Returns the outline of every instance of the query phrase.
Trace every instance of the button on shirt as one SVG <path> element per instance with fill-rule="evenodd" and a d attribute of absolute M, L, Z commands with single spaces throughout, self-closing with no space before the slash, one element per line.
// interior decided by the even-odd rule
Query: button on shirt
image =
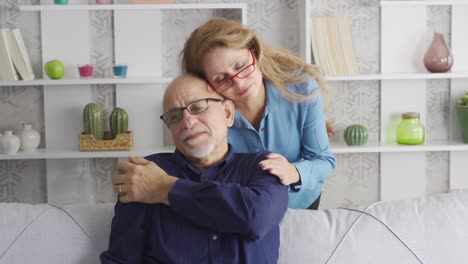
<path fill-rule="evenodd" d="M 157 164 L 169 174 L 179 178 L 169 193 L 170 206 L 158 204 L 129 203 L 125 204 L 118 202 L 115 207 L 115 215 L 112 221 L 112 227 L 108 251 L 101 254 L 101 263 L 246 263 L 276 263 L 278 258 L 279 240 L 279 225 L 287 208 L 287 188 L 280 183 L 277 178 L 261 170 L 258 165 L 267 152 L 252 154 L 235 154 L 231 150 L 226 159 L 202 173 L 193 167 L 176 149 L 175 153 L 165 153 L 152 155 L 146 158 Z"/>
<path fill-rule="evenodd" d="M 286 99 L 271 82 L 265 80 L 266 98 L 266 105 L 265 112 L 260 124 L 259 132 L 243 117 L 241 113 L 236 111 L 234 124 L 228 131 L 228 142 L 233 145 L 234 151 L 252 153 L 263 150 L 274 152 L 282 155 L 297 168 L 301 178 L 301 185 L 289 189 L 289 199 L 288 208 L 306 208 L 318 198 L 324 181 L 329 177 L 334 170 L 336 165 L 335 159 L 329 148 L 329 140 L 327 135 L 325 117 L 323 111 L 323 104 L 317 83 L 313 80 L 288 86 L 291 91 L 300 94 L 316 94 L 309 102 L 297 102 Z"/>

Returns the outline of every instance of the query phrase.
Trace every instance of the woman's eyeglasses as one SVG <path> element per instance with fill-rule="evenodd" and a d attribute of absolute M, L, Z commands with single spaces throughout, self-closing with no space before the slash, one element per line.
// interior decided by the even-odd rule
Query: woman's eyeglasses
<path fill-rule="evenodd" d="M 233 81 L 234 78 L 244 79 L 251 75 L 255 70 L 256 68 L 255 59 L 251 50 L 249 49 L 253 62 L 241 70 L 239 71 L 228 79 L 219 84 L 215 87 L 208 82 L 210 86 L 214 91 L 218 93 L 222 93 L 226 91 L 232 87 L 234 82 Z"/>
<path fill-rule="evenodd" d="M 211 98 L 206 98 L 204 99 L 200 99 L 192 102 L 185 107 L 181 108 L 174 109 L 167 112 L 160 116 L 160 117 L 164 122 L 167 125 L 175 123 L 183 119 L 183 111 L 186 110 L 192 115 L 196 115 L 206 111 L 209 107 L 208 101 L 221 102 L 225 101 L 221 99 Z"/>

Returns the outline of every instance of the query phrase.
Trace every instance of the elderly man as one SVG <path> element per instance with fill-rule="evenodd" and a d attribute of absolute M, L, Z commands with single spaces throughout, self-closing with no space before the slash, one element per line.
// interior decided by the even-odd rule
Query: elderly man
<path fill-rule="evenodd" d="M 163 103 L 164 113 L 161 118 L 169 128 L 176 146 L 176 152 L 149 155 L 146 159 L 132 157 L 126 162 L 119 162 L 116 168 L 117 172 L 113 179 L 120 201 L 116 204 L 109 245 L 109 250 L 101 254 L 101 263 L 277 263 L 279 240 L 279 224 L 283 217 L 287 207 L 287 187 L 281 184 L 278 178 L 259 168 L 258 164 L 267 153 L 247 154 L 234 153 L 227 141 L 227 130 L 234 122 L 234 106 L 232 102 L 224 99 L 210 89 L 204 81 L 189 75 L 183 75 L 173 81 L 167 88 Z"/>

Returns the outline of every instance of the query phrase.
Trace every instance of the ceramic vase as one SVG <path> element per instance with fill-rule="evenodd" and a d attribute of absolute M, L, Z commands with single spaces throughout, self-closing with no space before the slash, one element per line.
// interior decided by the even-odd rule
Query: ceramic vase
<path fill-rule="evenodd" d="M 38 145 L 39 147 L 40 141 L 40 137 L 41 139 L 39 132 L 32 128 L 31 124 L 27 123 L 23 123 L 22 125 L 22 129 L 18 134 L 21 144 L 20 148 L 21 150 L 29 152 L 37 150 Z"/>
<path fill-rule="evenodd" d="M 446 72 L 450 70 L 453 64 L 453 56 L 449 48 L 446 43 L 444 36 L 442 33 L 435 32 L 433 38 L 432 42 L 430 46 L 426 52 L 424 56 L 424 64 L 428 71 L 434 73 L 441 73 Z"/>
<path fill-rule="evenodd" d="M 12 130 L 5 130 L 3 136 L 0 137 L 0 148 L 4 154 L 15 154 L 20 148 L 20 140 L 18 136 L 14 135 Z"/>
<path fill-rule="evenodd" d="M 128 131 L 128 115 L 126 111 L 124 109 L 117 107 L 112 112 L 110 116 L 110 123 L 111 131 L 113 135 L 114 139 L 119 133 L 127 133 Z"/>
<path fill-rule="evenodd" d="M 95 103 L 89 103 L 84 107 L 83 112 L 83 118 L 84 132 L 87 134 L 93 134 L 96 140 L 101 140 L 103 139 L 104 131 L 103 115 L 100 106 Z"/>
<path fill-rule="evenodd" d="M 355 146 L 363 145 L 367 142 L 368 136 L 368 132 L 367 128 L 363 126 L 358 124 L 354 124 L 347 127 L 344 132 L 344 137 L 345 141 L 348 145 Z"/>

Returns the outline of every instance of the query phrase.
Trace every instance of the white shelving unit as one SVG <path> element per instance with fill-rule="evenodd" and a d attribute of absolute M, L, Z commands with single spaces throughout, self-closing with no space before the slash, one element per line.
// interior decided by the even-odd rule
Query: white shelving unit
<path fill-rule="evenodd" d="M 350 153 L 388 153 L 397 152 L 401 153 L 408 152 L 416 152 L 439 151 L 468 151 L 468 144 L 464 144 L 463 142 L 447 141 L 435 141 L 437 142 L 432 142 L 421 145 L 399 145 L 395 143 L 391 144 L 390 142 L 389 144 L 378 142 L 369 142 L 362 146 L 349 146 L 343 142 L 338 143 L 336 142 L 331 143 L 331 148 L 332 152 L 337 154 Z"/>
<path fill-rule="evenodd" d="M 92 158 L 125 158 L 129 156 L 146 156 L 150 154 L 164 152 L 172 152 L 175 150 L 175 146 L 165 146 L 161 148 L 156 148 L 140 149 L 129 151 L 78 151 L 62 149 L 40 148 L 34 152 L 24 152 L 20 151 L 15 154 L 11 155 L 5 154 L 0 154 L 0 160 L 22 160 L 29 159 L 27 160 L 36 159 L 69 159 Z"/>
<path fill-rule="evenodd" d="M 203 10 L 207 12 L 225 10 L 232 15 L 233 11 L 243 24 L 247 24 L 247 3 L 223 4 L 171 4 L 167 5 L 151 4 L 137 5 L 129 4 L 130 0 L 115 0 L 113 5 L 90 5 L 87 0 L 76 0 L 70 5 L 54 5 L 52 0 L 41 0 L 39 5 L 23 5 L 18 8 L 23 12 L 41 12 L 42 62 L 58 58 L 65 64 L 65 77 L 59 80 L 38 79 L 30 81 L 16 81 L 0 82 L 0 86 L 43 86 L 44 95 L 45 147 L 33 153 L 19 152 L 14 155 L 0 155 L 0 160 L 39 159 L 46 159 L 48 203 L 59 204 L 74 202 L 88 202 L 89 198 L 79 194 L 91 192 L 87 190 L 81 190 L 76 183 L 92 177 L 89 167 L 92 158 L 125 158 L 131 155 L 143 156 L 159 152 L 172 152 L 176 148 L 171 145 L 165 145 L 163 124 L 158 117 L 162 114 L 162 101 L 165 85 L 173 79 L 163 76 L 162 69 L 163 56 L 162 51 L 164 38 L 161 23 L 162 12 L 166 10 Z M 116 84 L 116 105 L 125 109 L 130 116 L 129 127 L 134 133 L 134 151 L 111 151 L 79 152 L 78 147 L 78 136 L 82 129 L 82 108 L 92 100 L 91 91 L 91 84 Z M 128 65 L 128 77 L 123 79 L 105 78 L 80 79 L 75 65 L 89 63 L 90 53 L 89 12 L 107 10 L 113 14 L 114 46 L 114 58 L 116 63 L 124 63 Z"/>
<path fill-rule="evenodd" d="M 172 152 L 175 150 L 175 146 L 166 145 L 161 148 L 149 148 L 147 149 L 141 148 L 130 151 L 82 151 L 62 149 L 41 148 L 34 152 L 23 152 L 21 151 L 13 155 L 5 154 L 0 154 L 0 160 L 13 160 L 36 159 L 65 159 L 88 158 L 124 158 L 131 155 L 136 156 L 145 156 L 153 153 L 166 152 Z M 404 146 L 396 144 L 386 144 L 378 142 L 369 142 L 364 146 L 349 146 L 342 142 L 338 143 L 338 142 L 331 143 L 331 149 L 334 154 L 353 153 L 374 153 L 397 152 L 415 152 L 438 151 L 468 151 L 468 145 L 461 142 L 445 141 L 438 141 L 425 144 L 424 145 Z"/>
<path fill-rule="evenodd" d="M 333 153 L 380 153 L 380 166 L 381 200 L 400 199 L 418 196 L 425 194 L 425 180 L 426 158 L 425 151 L 448 151 L 450 155 L 450 189 L 468 188 L 468 175 L 466 171 L 466 163 L 468 159 L 468 144 L 463 144 L 455 110 L 455 101 L 465 92 L 468 75 L 468 35 L 464 27 L 468 22 L 468 1 L 380 1 L 381 13 L 381 74 L 365 74 L 353 76 L 325 76 L 329 82 L 350 81 L 380 81 L 381 128 L 380 142 L 369 142 L 365 146 L 353 147 L 342 144 L 332 143 L 332 149 Z M 395 143 L 395 132 L 402 112 L 412 111 L 421 113 L 421 121 L 425 124 L 426 114 L 426 87 L 428 79 L 450 79 L 451 85 L 451 106 L 449 118 L 450 128 L 450 140 L 442 142 L 430 142 L 417 146 L 402 146 Z M 450 5 L 452 10 L 451 18 L 452 34 L 451 45 L 452 53 L 456 59 L 450 73 L 429 73 L 425 68 L 422 60 L 426 47 L 421 45 L 427 32 L 427 8 L 431 5 Z M 301 28 L 301 37 L 300 54 L 305 61 L 311 63 L 311 35 L 311 0 L 302 0 L 300 19 L 304 22 Z M 411 59 L 416 57 L 422 58 L 417 62 Z"/>
<path fill-rule="evenodd" d="M 408 73 L 393 73 L 389 74 L 364 74 L 360 75 L 340 76 L 325 76 L 326 81 L 362 81 L 383 80 L 403 80 L 434 79 L 464 79 L 468 78 L 468 73 Z"/>
<path fill-rule="evenodd" d="M 174 152 L 176 146 L 165 146 L 161 148 L 156 148 L 140 149 L 129 151 L 78 151 L 63 149 L 40 148 L 34 152 L 25 152 L 21 151 L 16 153 L 12 155 L 4 154 L 0 154 L 0 160 L 13 160 L 36 159 L 79 159 L 102 158 L 126 158 L 130 156 L 138 156 L 143 157 L 154 153 L 165 152 Z"/>
<path fill-rule="evenodd" d="M 96 11 L 105 10 L 178 10 L 191 9 L 195 10 L 212 9 L 218 10 L 223 9 L 240 9 L 242 13 L 242 17 L 246 19 L 246 10 L 247 4 L 243 3 L 209 4 L 138 4 L 125 4 L 126 0 L 118 2 L 123 2 L 124 4 L 99 4 L 90 5 L 86 2 L 66 5 L 56 5 L 52 3 L 37 5 L 23 5 L 18 9 L 21 11 L 89 11 L 98 10 Z"/>

